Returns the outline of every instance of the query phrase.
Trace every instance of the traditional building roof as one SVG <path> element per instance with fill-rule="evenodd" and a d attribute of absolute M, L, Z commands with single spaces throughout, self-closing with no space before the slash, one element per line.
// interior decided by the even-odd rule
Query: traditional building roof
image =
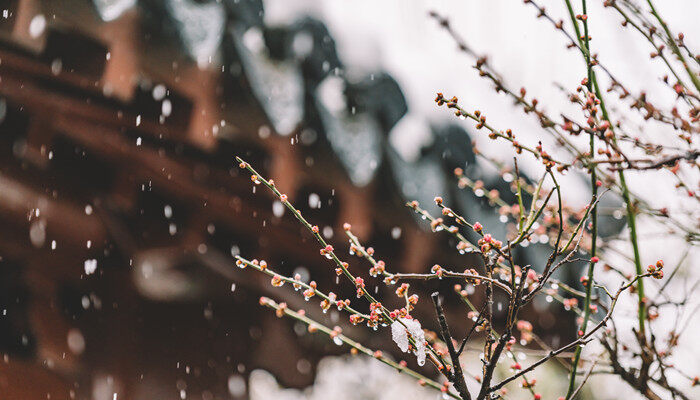
<path fill-rule="evenodd" d="M 255 191 L 233 158 L 238 154 L 271 178 L 331 240 L 343 246 L 342 224 L 349 221 L 362 239 L 371 242 L 387 262 L 406 272 L 420 271 L 428 265 L 466 263 L 451 242 L 439 239 L 402 204 L 416 198 L 429 209 L 436 194 L 448 196 L 468 218 L 496 223 L 497 217 L 481 198 L 456 188 L 451 170 L 459 166 L 508 197 L 510 186 L 478 165 L 466 130 L 455 125 L 425 126 L 433 140 L 410 157 L 400 153 L 389 140 L 409 113 L 400 85 L 387 73 L 379 71 L 360 80 L 348 78 L 329 32 L 322 22 L 307 17 L 287 26 L 264 26 L 261 1 L 124 0 L 64 1 L 13 0 L 0 8 L 0 197 L 0 310 L 0 347 L 7 356 L 0 364 L 0 389 L 14 398 L 89 396 L 92 389 L 107 382 L 125 398 L 171 398 L 176 382 L 185 381 L 196 392 L 225 393 L 226 377 L 259 368 L 271 370 L 284 384 L 300 386 L 310 383 L 313 376 L 296 371 L 298 358 L 318 359 L 324 353 L 342 351 L 308 336 L 298 336 L 293 326 L 257 309 L 257 299 L 262 293 L 302 308 L 305 303 L 290 291 L 271 290 L 266 278 L 232 268 L 234 254 L 267 259 L 283 272 L 301 271 L 329 287 L 335 278 L 311 241 L 267 192 Z M 358 338 L 367 338 L 363 329 L 346 329 Z M 545 252 L 532 251 L 533 265 Z M 18 383 L 28 376 L 37 386 Z"/>

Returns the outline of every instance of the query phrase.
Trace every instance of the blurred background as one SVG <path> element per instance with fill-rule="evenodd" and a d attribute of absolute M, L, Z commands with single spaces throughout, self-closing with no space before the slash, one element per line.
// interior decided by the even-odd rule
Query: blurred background
<path fill-rule="evenodd" d="M 348 350 L 258 306 L 262 295 L 290 304 L 372 347 L 401 358 L 387 331 L 373 332 L 349 325 L 339 312 L 323 313 L 288 287 L 273 289 L 264 275 L 234 267 L 234 255 L 267 260 L 280 274 L 299 275 L 343 296 L 353 296 L 353 287 L 335 286 L 336 277 L 311 238 L 267 191 L 256 189 L 234 159 L 238 154 L 276 184 L 337 249 L 348 249 L 342 226 L 344 222 L 396 272 L 426 272 L 433 264 L 469 266 L 471 256 L 458 253 L 449 237 L 433 232 L 403 204 L 414 199 L 433 212 L 433 197 L 440 195 L 470 220 L 479 220 L 500 238 L 507 231 L 485 194 L 492 190 L 512 204 L 512 156 L 434 103 L 435 92 L 458 96 L 466 109 L 482 109 L 494 126 L 514 128 L 524 140 L 540 141 L 557 156 L 556 142 L 540 134 L 537 121 L 518 111 L 472 69 L 473 63 L 427 13 L 433 9 L 450 18 L 455 29 L 515 87 L 525 86 L 551 114 L 578 113 L 555 83 L 572 90 L 584 75 L 580 56 L 529 6 L 513 1 L 429 1 L 81 0 L 5 0 L 0 7 L 0 355 L 0 399 L 107 399 L 436 398 L 410 380 L 366 358 L 347 356 Z M 659 102 L 673 103 L 674 95 L 661 84 L 662 64 L 648 59 L 650 49 L 631 32 L 620 29 L 618 17 L 594 1 L 589 12 L 594 49 L 632 90 L 644 90 Z M 640 218 L 643 259 L 685 263 L 677 294 L 692 294 L 700 266 L 695 248 L 684 253 L 685 241 Z M 524 311 L 542 341 L 555 348 L 575 337 L 574 317 L 555 302 L 542 297 Z M 647 201 L 697 225 L 697 204 L 678 195 L 662 170 L 652 185 L 631 173 L 628 181 Z M 658 3 L 658 8 L 675 31 L 684 31 L 689 48 L 700 48 L 700 3 L 690 0 Z M 620 252 L 605 259 L 613 264 L 629 253 L 619 198 L 604 198 L 603 237 Z M 587 177 L 572 172 L 561 179 L 569 204 L 579 208 L 588 202 Z M 543 265 L 550 251 L 544 233 L 517 250 L 521 264 Z M 687 336 L 675 361 L 691 372 L 700 370 L 700 346 Z M 562 389 L 564 369 L 554 362 L 538 376 L 545 397 Z M 601 377 L 595 393 L 583 393 L 581 398 L 618 399 L 628 388 L 611 378 Z M 485 186 L 482 191 L 459 190 L 451 171 L 458 166 Z M 457 331 L 471 324 L 455 298 L 447 313 Z M 519 167 L 529 179 L 538 179 L 542 168 L 536 161 L 522 156 Z M 700 327 L 694 314 L 669 316 L 668 326 Z M 434 289 L 452 290 L 450 282 L 432 282 L 417 288 L 423 299 Z M 434 312 L 428 303 L 419 305 L 415 313 L 430 329 Z M 582 265 L 569 268 L 557 278 L 576 286 Z M 550 14 L 566 18 L 561 2 L 544 1 Z M 468 369 L 479 370 L 477 344 L 467 354 Z M 654 125 L 643 137 L 674 141 Z M 472 140 L 487 157 L 507 166 L 500 169 L 473 152 Z M 393 293 L 376 279 L 370 282 L 387 299 Z M 350 269 L 364 274 L 368 266 L 355 259 Z M 621 308 L 622 320 L 633 320 L 636 310 Z M 523 358 L 540 354 L 523 349 Z"/>

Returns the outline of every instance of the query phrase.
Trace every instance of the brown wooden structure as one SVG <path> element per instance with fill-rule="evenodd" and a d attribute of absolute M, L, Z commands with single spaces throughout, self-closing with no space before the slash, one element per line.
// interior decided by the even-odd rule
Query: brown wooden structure
<path fill-rule="evenodd" d="M 6 17 L 0 19 L 0 289 L 1 311 L 0 399 L 112 399 L 173 399 L 183 391 L 198 398 L 230 398 L 228 379 L 260 367 L 272 371 L 285 385 L 302 386 L 312 383 L 314 363 L 322 354 L 343 352 L 325 338 L 300 334 L 292 322 L 279 320 L 256 304 L 262 294 L 325 317 L 288 288 L 273 289 L 265 277 L 233 267 L 232 252 L 265 259 L 285 274 L 303 266 L 327 290 L 338 291 L 331 268 L 311 240 L 289 215 L 276 216 L 271 195 L 262 191 L 254 192 L 249 178 L 238 170 L 234 155 L 241 155 L 272 179 L 318 226 L 331 228 L 338 248 L 343 248 L 342 224 L 349 221 L 362 239 L 371 243 L 388 263 L 405 272 L 417 272 L 436 262 L 452 263 L 457 255 L 417 224 L 386 187 L 380 180 L 358 190 L 328 157 L 310 155 L 287 137 L 260 134 L 269 124 L 259 106 L 245 93 L 227 98 L 231 83 L 216 67 L 202 68 L 182 56 L 174 44 L 144 40 L 139 13 L 133 9 L 110 23 L 99 20 L 88 1 L 10 0 Z M 371 345 L 386 344 L 389 334 L 370 337 L 365 329 L 345 329 Z M 155 87 L 164 87 L 172 110 L 163 118 L 162 101 L 153 97 Z M 323 206 L 311 208 L 307 199 L 316 194 Z M 313 368 L 300 368 L 299 360 L 307 360 Z M 360 261 L 351 268 L 366 269 Z M 340 288 L 352 296 L 352 287 Z"/>

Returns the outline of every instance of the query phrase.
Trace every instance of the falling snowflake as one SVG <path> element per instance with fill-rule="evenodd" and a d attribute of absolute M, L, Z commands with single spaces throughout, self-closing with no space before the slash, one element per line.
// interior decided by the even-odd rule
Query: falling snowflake
<path fill-rule="evenodd" d="M 97 267 L 97 260 L 95 259 L 89 259 L 84 261 L 84 268 L 86 275 L 90 275 L 94 273 L 96 271 Z"/>

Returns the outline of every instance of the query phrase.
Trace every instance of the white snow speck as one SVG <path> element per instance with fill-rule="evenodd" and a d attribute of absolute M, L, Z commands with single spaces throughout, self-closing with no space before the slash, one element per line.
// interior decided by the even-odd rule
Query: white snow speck
<path fill-rule="evenodd" d="M 161 112 L 163 116 L 167 117 L 171 115 L 172 111 L 172 104 L 170 100 L 168 99 L 164 99 L 161 106 Z"/>
<path fill-rule="evenodd" d="M 32 18 L 29 28 L 29 33 L 32 38 L 38 38 L 45 30 L 47 23 L 45 16 L 40 13 Z"/>
<path fill-rule="evenodd" d="M 89 259 L 84 261 L 84 269 L 86 274 L 89 275 L 93 274 L 96 271 L 97 267 L 97 260 L 95 259 Z"/>
<path fill-rule="evenodd" d="M 154 100 L 158 101 L 163 100 L 167 93 L 167 90 L 165 86 L 161 84 L 157 84 L 153 89 L 152 94 Z"/>
<path fill-rule="evenodd" d="M 311 193 L 308 198 L 308 203 L 310 208 L 314 209 L 319 208 L 321 208 L 321 199 L 319 195 L 315 193 Z"/>
<path fill-rule="evenodd" d="M 274 217 L 280 217 L 284 214 L 285 208 L 285 206 L 279 201 L 275 201 L 272 205 L 272 209 Z"/>

